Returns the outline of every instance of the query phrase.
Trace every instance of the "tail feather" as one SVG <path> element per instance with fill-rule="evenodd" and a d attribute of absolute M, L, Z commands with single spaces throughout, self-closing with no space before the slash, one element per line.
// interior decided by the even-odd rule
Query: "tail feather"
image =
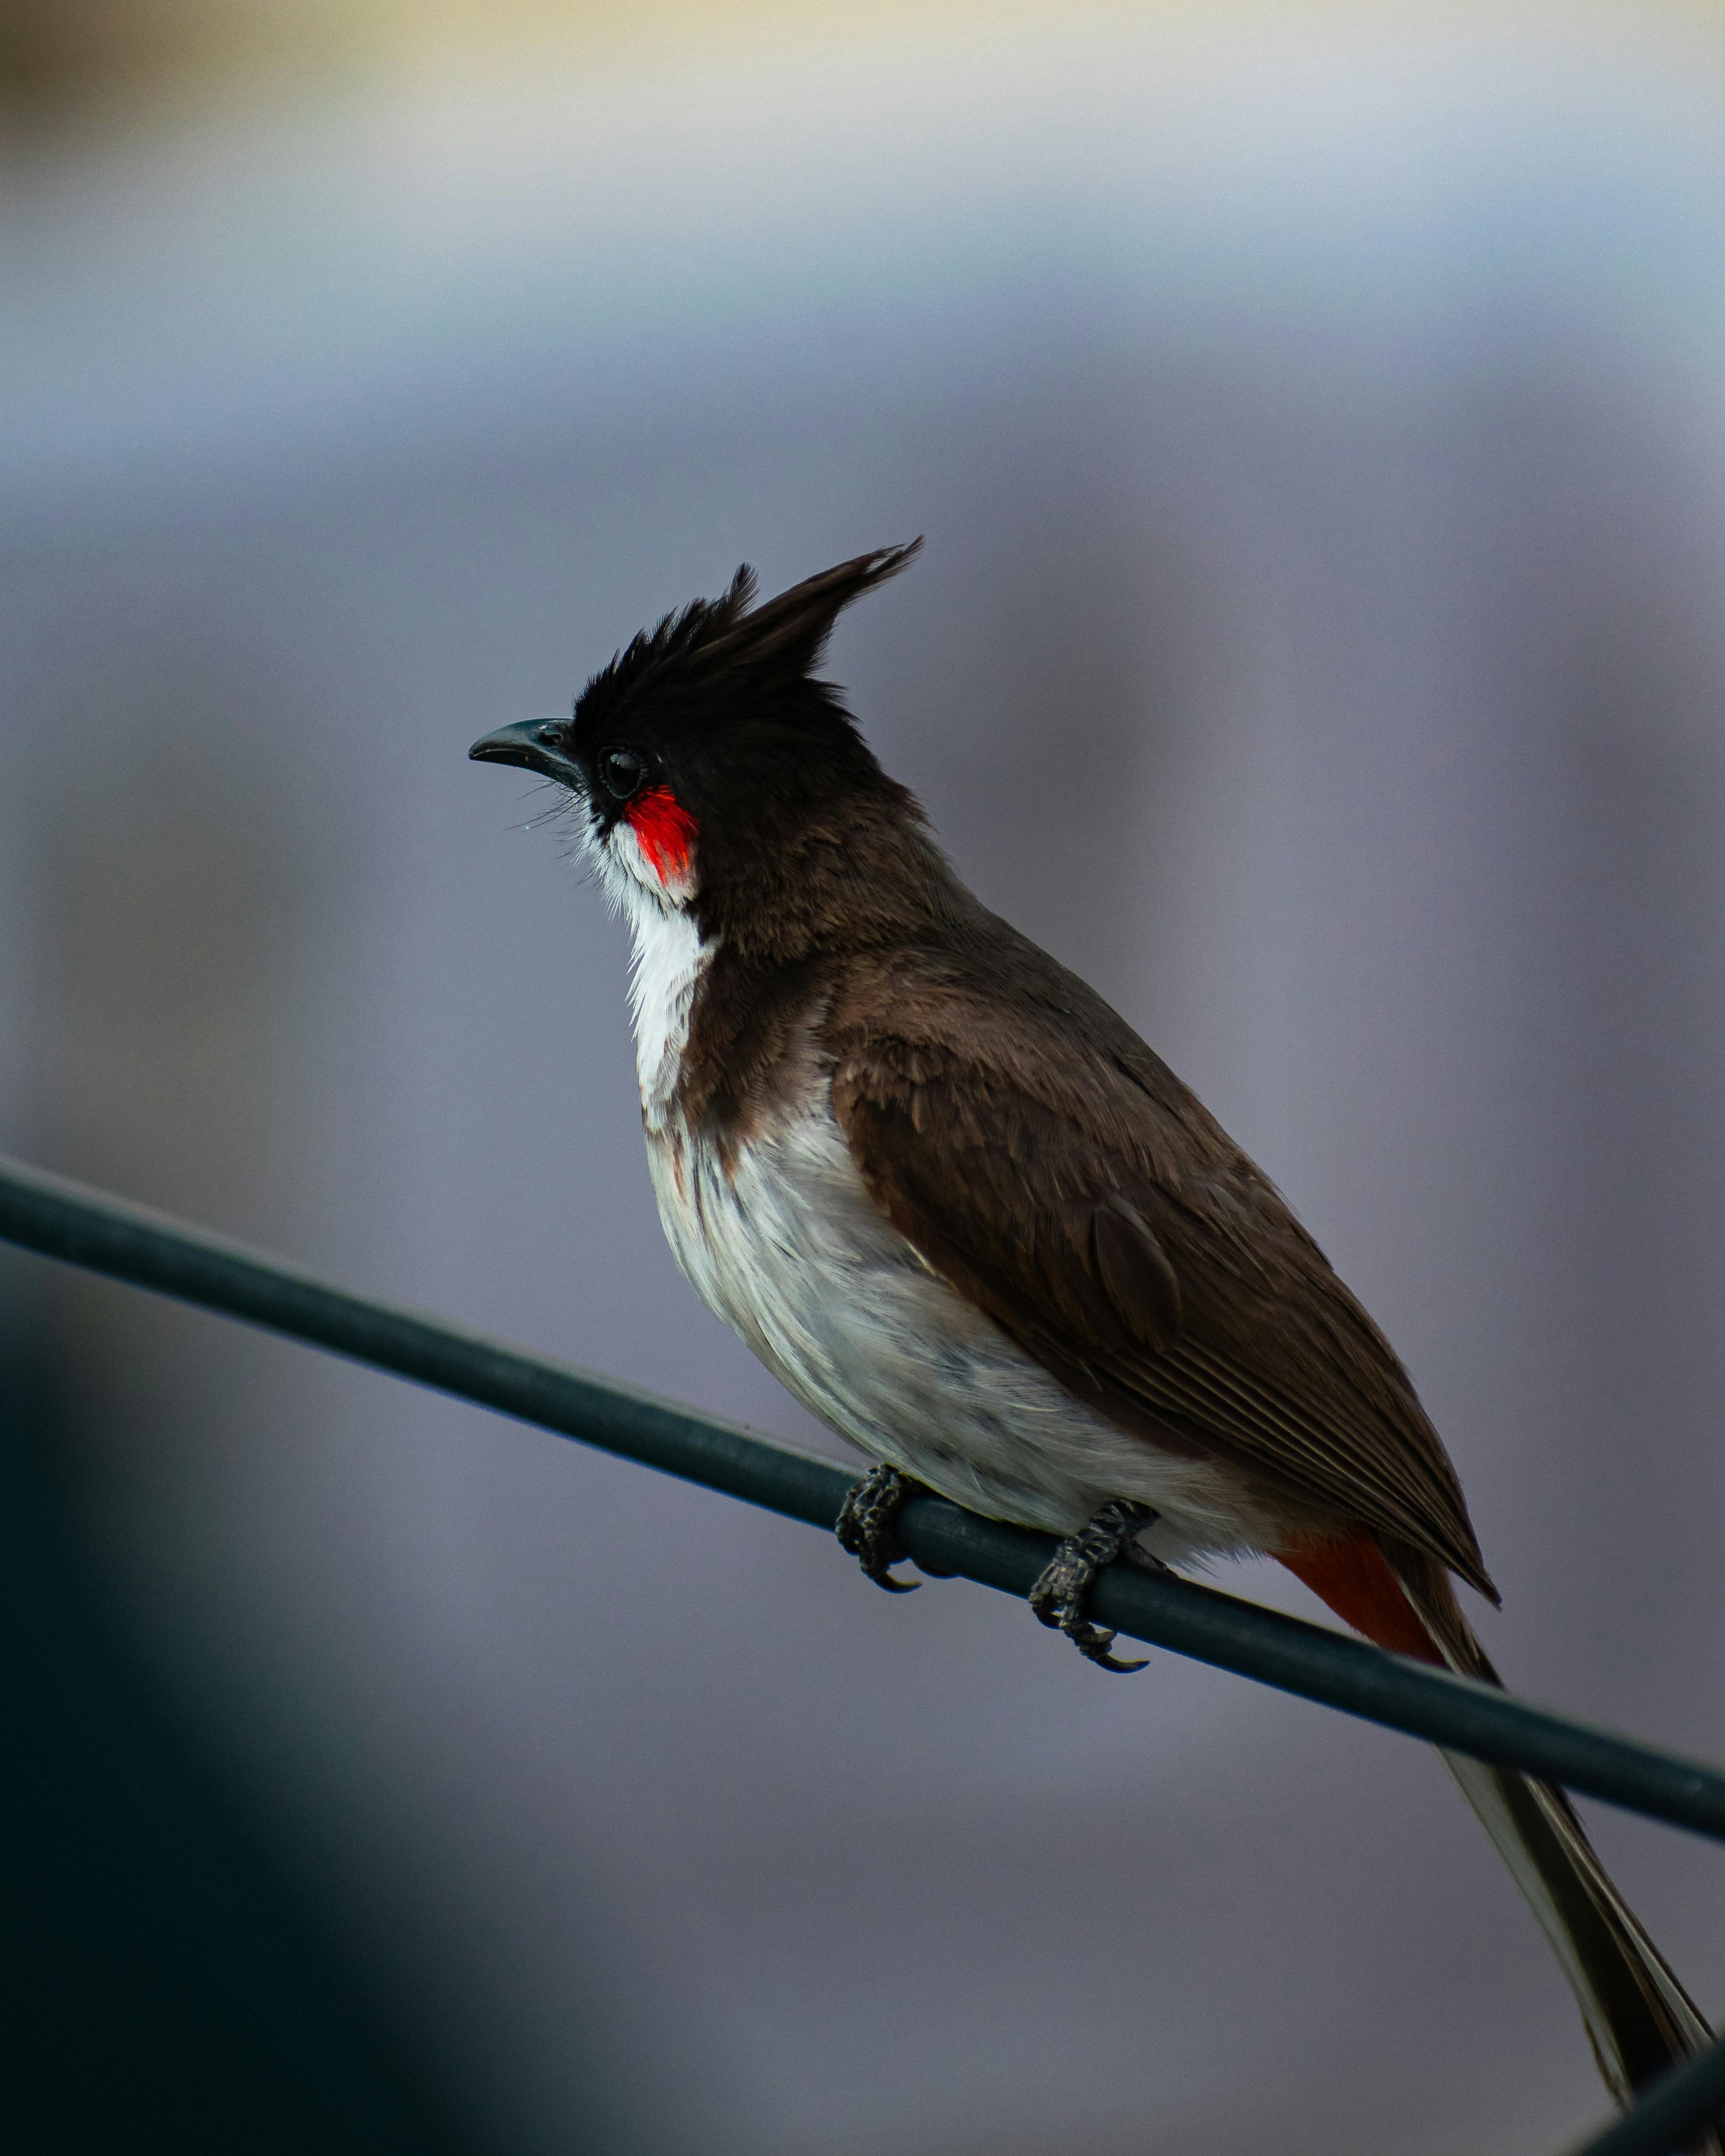
<path fill-rule="evenodd" d="M 1667 2067 L 1708 2047 L 1713 2039 L 1705 2020 L 1607 1875 L 1562 1794 L 1520 1774 L 1445 1752 L 1441 1756 L 1543 1927 L 1574 1992 L 1602 2076 L 1621 2104 Z"/>
<path fill-rule="evenodd" d="M 1442 1751 L 1440 1754 L 1544 1930 L 1578 2000 L 1600 2072 L 1615 2097 L 1623 2104 L 1658 2073 L 1712 2046 L 1713 2032 L 1600 1864 L 1565 1793 L 1519 1773 Z M 1281 1559 L 1349 1624 L 1393 1650 L 1416 1655 L 1485 1682 L 1502 1682 L 1469 1627 L 1444 1568 L 1424 1553 L 1363 1533 L 1347 1541 L 1283 1553 Z M 1725 2156 L 1725 2134 L 1715 2130 L 1696 2145 L 1707 2156 Z"/>

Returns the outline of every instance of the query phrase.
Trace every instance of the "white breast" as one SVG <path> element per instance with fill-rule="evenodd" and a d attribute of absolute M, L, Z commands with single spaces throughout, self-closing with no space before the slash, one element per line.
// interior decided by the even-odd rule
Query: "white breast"
<path fill-rule="evenodd" d="M 745 1148 L 727 1167 L 713 1143 L 685 1129 L 675 1114 L 648 1127 L 648 1151 L 662 1219 L 677 1258 L 696 1289 L 807 1408 L 865 1455 L 889 1461 L 958 1502 L 994 1517 L 1063 1534 L 1081 1527 L 1111 1497 L 1134 1497 L 1163 1515 L 1147 1544 L 1168 1559 L 1266 1545 L 1275 1532 L 1225 1469 L 1159 1451 L 1083 1406 L 928 1266 L 877 1208 L 861 1180 L 823 1089 L 817 1105 Z"/>

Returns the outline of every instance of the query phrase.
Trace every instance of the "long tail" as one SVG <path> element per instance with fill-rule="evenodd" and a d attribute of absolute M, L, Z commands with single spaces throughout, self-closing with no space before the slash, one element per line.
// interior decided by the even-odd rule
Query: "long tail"
<path fill-rule="evenodd" d="M 1575 1994 L 1602 2076 L 1620 2104 L 1661 2071 L 1712 2045 L 1709 2026 L 1603 1868 L 1563 1792 L 1519 1773 L 1440 1752 L 1544 1931 Z M 1281 1561 L 1353 1628 L 1381 1645 L 1494 1684 L 1501 1682 L 1471 1631 L 1443 1568 L 1425 1553 L 1363 1532 L 1349 1539 L 1279 1553 Z M 1715 2132 L 1697 2145 L 1708 2156 L 1725 2156 L 1725 2135 Z"/>

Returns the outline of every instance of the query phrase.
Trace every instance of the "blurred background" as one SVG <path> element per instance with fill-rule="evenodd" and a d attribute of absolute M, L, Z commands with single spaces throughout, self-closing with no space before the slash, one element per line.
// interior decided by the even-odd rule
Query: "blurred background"
<path fill-rule="evenodd" d="M 464 1321 L 800 1440 L 820 1440 L 676 1275 L 655 1222 L 639 1138 L 621 939 L 526 783 L 464 761 L 481 731 L 557 710 L 634 629 L 755 562 L 768 592 L 861 549 L 927 533 L 916 572 L 841 625 L 831 669 L 983 896 L 1108 993 L 1275 1176 L 1406 1357 L 1461 1468 L 1506 1609 L 1481 1629 L 1520 1690 L 1692 1752 L 1725 1753 L 1725 24 L 1681 6 L 562 4 L 549 0 L 3 0 L 0 92 L 0 1145 Z M 13 1255 L 0 1269 L 3 2025 L 34 2146 L 884 2156 L 1328 2156 L 1555 2148 L 1604 2107 L 1568 1990 L 1482 1835 L 1421 1747 L 1164 1656 L 1129 1686 L 1098 1676 L 1006 1600 L 955 1583 L 892 1603 L 819 1536 L 381 1378 Z M 1599 1812 L 1601 1846 L 1702 2005 L 1725 2011 L 1725 1865 L 1710 1845 Z M 1239 1567 L 1220 1583 L 1313 1614 L 1291 1579 Z"/>

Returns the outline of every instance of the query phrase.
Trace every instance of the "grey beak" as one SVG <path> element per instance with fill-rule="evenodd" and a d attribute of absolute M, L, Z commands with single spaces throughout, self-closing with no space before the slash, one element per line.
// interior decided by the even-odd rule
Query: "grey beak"
<path fill-rule="evenodd" d="M 571 754 L 570 728 L 567 721 L 524 721 L 502 728 L 477 741 L 469 751 L 470 760 L 496 762 L 525 768 L 573 788 L 581 789 L 584 783 Z"/>

